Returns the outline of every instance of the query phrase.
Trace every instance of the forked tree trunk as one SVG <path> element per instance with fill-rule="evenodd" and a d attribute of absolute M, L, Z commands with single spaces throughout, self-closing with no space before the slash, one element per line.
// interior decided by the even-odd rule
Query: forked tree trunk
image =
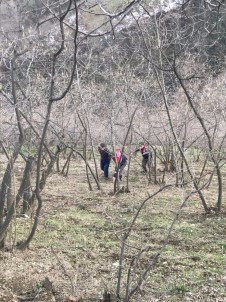
<path fill-rule="evenodd" d="M 61 174 L 66 177 L 68 175 L 70 164 L 71 158 L 73 154 L 73 150 L 71 150 L 62 169 Z"/>
<path fill-rule="evenodd" d="M 10 159 L 10 161 L 7 165 L 5 173 L 3 177 L 2 184 L 1 183 L 0 198 L 0 229 L 1 227 L 3 222 L 3 218 L 4 214 L 5 203 L 7 199 L 7 193 L 8 189 L 11 184 L 12 165 L 12 161 Z"/>
<path fill-rule="evenodd" d="M 30 209 L 31 197 L 31 176 L 33 164 L 34 158 L 30 156 L 26 162 L 25 170 L 24 171 L 23 178 L 22 182 L 23 186 L 21 189 L 21 190 L 23 193 L 23 205 L 22 214 L 26 214 L 29 209 Z"/>
<path fill-rule="evenodd" d="M 40 213 L 42 205 L 42 200 L 40 195 L 46 184 L 46 181 L 48 177 L 52 171 L 57 159 L 57 157 L 60 151 L 58 148 L 54 155 L 52 157 L 46 170 L 42 172 L 41 178 L 39 179 L 38 184 L 39 185 L 33 193 L 30 200 L 29 205 L 30 203 L 30 207 L 32 207 L 34 203 L 36 198 L 38 199 L 38 206 L 36 210 L 36 214 L 35 216 L 33 225 L 31 231 L 26 240 L 19 245 L 18 248 L 22 250 L 26 248 L 32 240 L 37 228 L 38 222 L 38 220 Z M 39 166 L 41 162 L 41 157 L 39 160 Z M 37 193 L 38 191 L 38 195 L 37 197 Z M 39 199 L 40 197 L 40 201 Z"/>
<path fill-rule="evenodd" d="M 16 196 L 16 198 L 15 202 L 12 203 L 8 209 L 7 214 L 3 223 L 3 219 L 2 221 L 0 229 L 0 246 L 2 247 L 4 246 L 4 242 L 6 235 L 7 230 L 12 220 L 15 213 L 15 211 L 19 203 L 27 189 L 30 181 L 30 173 L 32 168 L 32 164 L 34 159 L 33 157 L 29 157 L 26 163 L 23 176 L 20 187 Z"/>

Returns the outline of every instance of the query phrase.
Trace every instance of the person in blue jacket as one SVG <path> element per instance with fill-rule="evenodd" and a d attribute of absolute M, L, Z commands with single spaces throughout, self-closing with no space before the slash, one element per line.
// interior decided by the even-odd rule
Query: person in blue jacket
<path fill-rule="evenodd" d="M 101 169 L 104 173 L 105 178 L 108 178 L 109 172 L 109 167 L 111 159 L 111 153 L 106 146 L 106 144 L 105 143 L 101 143 L 98 148 L 98 150 L 100 154 L 100 167 Z"/>

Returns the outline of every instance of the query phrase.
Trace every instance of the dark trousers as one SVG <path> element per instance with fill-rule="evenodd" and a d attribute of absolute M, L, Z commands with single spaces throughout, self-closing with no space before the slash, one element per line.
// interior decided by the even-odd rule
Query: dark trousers
<path fill-rule="evenodd" d="M 145 172 L 147 172 L 147 168 L 148 162 L 150 160 L 146 159 L 143 158 L 142 161 L 142 167 Z"/>
<path fill-rule="evenodd" d="M 117 177 L 117 170 L 118 172 L 119 178 L 121 181 L 122 177 L 122 173 L 127 164 L 127 162 L 123 162 L 125 163 L 120 163 L 119 167 L 118 168 L 116 164 L 115 171 L 115 172 L 113 176 L 113 177 Z"/>
<path fill-rule="evenodd" d="M 108 173 L 110 162 L 109 160 L 105 160 L 101 159 L 100 164 L 101 170 L 104 171 L 104 176 L 107 177 L 108 177 Z"/>
<path fill-rule="evenodd" d="M 145 172 L 149 171 L 147 170 L 150 169 L 151 157 L 149 160 L 149 154 L 145 154 L 147 155 L 143 156 L 142 161 L 142 167 Z"/>

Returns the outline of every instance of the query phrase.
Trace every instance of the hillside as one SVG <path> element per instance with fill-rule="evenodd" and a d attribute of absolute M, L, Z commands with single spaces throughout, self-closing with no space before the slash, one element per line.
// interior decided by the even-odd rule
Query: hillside
<path fill-rule="evenodd" d="M 31 301 L 44 302 L 180 302 L 196 301 L 221 302 L 226 301 L 225 288 L 225 234 L 226 219 L 225 189 L 226 139 L 226 87 L 225 83 L 226 11 L 224 3 L 218 0 L 204 1 L 191 0 L 181 1 L 175 6 L 173 1 L 94 1 L 74 0 L 12 1 L 1 0 L 0 5 L 1 19 L 0 90 L 0 301 L 11 302 Z"/>
<path fill-rule="evenodd" d="M 159 189 L 156 185 L 147 185 L 145 177 L 140 171 L 139 160 L 132 162 L 130 182 L 130 194 L 111 195 L 113 184 L 111 180 L 105 180 L 100 174 L 101 191 L 95 190 L 90 192 L 87 185 L 84 164 L 74 158 L 70 167 L 70 172 L 67 178 L 55 172 L 49 180 L 43 196 L 44 207 L 41 214 L 39 226 L 34 240 L 28 249 L 24 251 L 8 250 L 0 251 L 0 301 L 11 302 L 18 302 L 31 300 L 41 302 L 72 302 L 76 301 L 91 302 L 102 302 L 104 290 L 110 293 L 114 293 L 116 288 L 121 239 L 124 231 L 130 224 L 137 210 L 145 198 Z M 180 212 L 180 216 L 175 223 L 167 246 L 162 253 L 136 298 L 130 301 L 167 302 L 197 301 L 215 302 L 222 302 L 226 300 L 225 289 L 226 274 L 225 269 L 226 261 L 224 232 L 226 224 L 225 212 L 219 220 L 212 214 L 205 215 L 198 200 L 195 195 Z M 131 287 L 145 269 L 147 264 L 162 248 L 170 226 L 181 203 L 183 193 L 183 189 L 166 188 L 161 194 L 147 202 L 136 223 L 127 242 L 123 264 L 122 286 L 121 295 L 124 296 L 127 269 L 132 265 L 136 271 L 131 273 Z M 15 245 L 26 237 L 25 231 L 30 222 L 29 217 L 17 217 L 17 227 L 9 232 L 12 239 L 17 232 Z M 214 185 L 205 192 L 210 199 L 215 193 Z M 1 171 L 5 159 L 1 156 Z M 126 178 L 123 177 L 122 185 L 126 185 Z M 19 167 L 22 168 L 23 161 L 19 160 Z M 111 175 L 114 168 L 112 163 L 110 167 Z M 63 165 L 65 160 L 61 158 L 60 164 Z M 19 169 L 15 177 L 20 177 Z"/>

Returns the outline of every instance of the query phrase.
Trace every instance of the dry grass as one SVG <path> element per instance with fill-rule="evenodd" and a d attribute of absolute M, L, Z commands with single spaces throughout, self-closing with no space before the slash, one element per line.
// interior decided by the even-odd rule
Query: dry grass
<path fill-rule="evenodd" d="M 37 233 L 29 249 L 23 252 L 7 250 L 0 252 L 1 265 L 0 272 L 0 301 L 17 301 L 16 296 L 25 297 L 33 297 L 36 292 L 35 301 L 70 301 L 69 296 L 82 297 L 83 301 L 100 301 L 105 288 L 111 292 L 115 292 L 117 281 L 117 270 L 121 236 L 130 223 L 141 201 L 154 191 L 158 190 L 159 186 L 147 184 L 144 175 L 140 173 L 137 164 L 133 163 L 131 177 L 130 194 L 108 195 L 113 189 L 112 181 L 107 181 L 101 178 L 102 191 L 97 191 L 93 182 L 93 192 L 88 190 L 83 163 L 74 160 L 71 168 L 69 177 L 65 178 L 55 172 L 50 178 L 43 194 L 44 204 Z M 168 244 L 135 301 L 226 301 L 225 287 L 226 283 L 226 245 L 225 232 L 226 222 L 224 214 L 219 220 L 212 214 L 204 215 L 198 196 L 194 196 L 182 211 L 172 233 Z M 177 188 L 172 188 L 165 191 L 147 203 L 135 225 L 128 242 L 124 263 L 123 285 L 125 285 L 125 275 L 132 258 L 138 251 L 133 248 L 149 247 L 148 253 L 144 253 L 137 265 L 137 274 L 146 268 L 148 259 L 162 247 L 163 240 L 181 202 L 184 192 Z M 8 238 L 8 248 L 14 240 L 18 241 L 23 240 L 30 224 L 30 218 L 18 218 L 12 228 Z M 44 283 L 46 276 L 53 284 L 53 295 L 49 293 Z M 208 199 L 214 201 L 215 195 L 215 189 L 211 188 L 204 193 Z M 15 175 L 20 176 L 19 169 Z M 1 166 L 5 165 L 2 160 Z"/>

